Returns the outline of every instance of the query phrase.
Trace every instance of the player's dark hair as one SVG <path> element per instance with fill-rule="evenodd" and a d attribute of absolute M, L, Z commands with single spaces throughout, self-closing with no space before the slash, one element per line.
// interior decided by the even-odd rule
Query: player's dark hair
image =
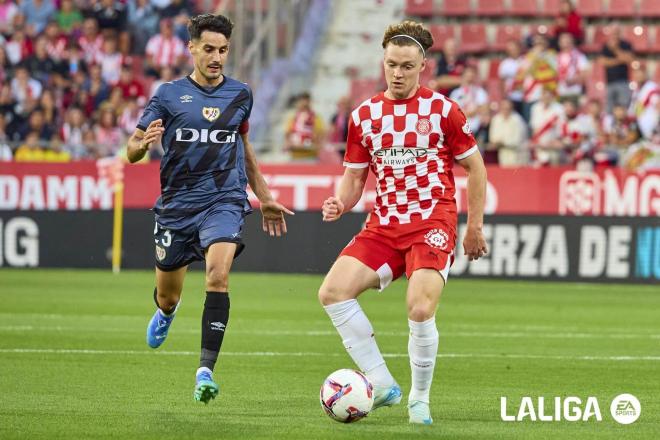
<path fill-rule="evenodd" d="M 390 43 L 399 46 L 416 46 L 418 42 L 423 48 L 425 53 L 432 46 L 434 42 L 432 34 L 420 23 L 410 20 L 406 20 L 398 24 L 390 25 L 385 32 L 382 42 L 383 50 Z"/>
<path fill-rule="evenodd" d="M 234 24 L 230 19 L 222 15 L 202 14 L 191 18 L 188 25 L 188 30 L 191 40 L 199 39 L 204 31 L 216 32 L 223 34 L 229 41 Z"/>

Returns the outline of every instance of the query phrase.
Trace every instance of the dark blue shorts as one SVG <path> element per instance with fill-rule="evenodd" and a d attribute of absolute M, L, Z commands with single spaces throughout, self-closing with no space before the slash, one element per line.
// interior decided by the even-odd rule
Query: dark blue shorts
<path fill-rule="evenodd" d="M 215 205 L 186 219 L 186 226 L 179 229 L 170 227 L 164 227 L 156 220 L 154 231 L 155 247 L 155 263 L 158 268 L 164 271 L 172 271 L 188 265 L 194 261 L 201 261 L 205 259 L 204 253 L 212 244 L 220 242 L 229 242 L 238 244 L 234 258 L 238 256 L 244 248 L 242 240 L 242 228 L 244 224 L 245 212 L 232 206 Z"/>

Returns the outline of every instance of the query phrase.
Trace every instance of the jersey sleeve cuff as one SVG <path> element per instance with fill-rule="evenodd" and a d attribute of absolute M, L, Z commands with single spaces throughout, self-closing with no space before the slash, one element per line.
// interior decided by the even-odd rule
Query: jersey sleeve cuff
<path fill-rule="evenodd" d="M 455 156 L 456 161 L 457 160 L 461 160 L 473 154 L 478 151 L 478 147 L 479 146 L 475 145 L 466 151 L 460 154 Z"/>
<path fill-rule="evenodd" d="M 140 124 L 139 123 L 136 127 L 136 128 L 141 130 L 142 131 L 146 131 L 147 129 L 148 128 Z"/>
<path fill-rule="evenodd" d="M 344 161 L 343 164 L 344 167 L 348 168 L 359 169 L 366 168 L 369 166 L 369 162 L 361 163 L 353 163 Z"/>

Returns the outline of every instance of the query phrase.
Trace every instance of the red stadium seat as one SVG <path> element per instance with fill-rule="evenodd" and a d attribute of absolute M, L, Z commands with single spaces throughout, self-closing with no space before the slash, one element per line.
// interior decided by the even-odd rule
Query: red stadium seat
<path fill-rule="evenodd" d="M 655 38 L 652 38 L 650 42 L 650 52 L 655 54 L 660 55 L 660 26 L 655 26 L 655 30 L 654 35 L 655 33 Z M 657 70 L 660 71 L 660 63 Z"/>
<path fill-rule="evenodd" d="M 657 0 L 641 0 L 639 12 L 639 16 L 646 18 L 660 18 L 660 2 Z"/>
<path fill-rule="evenodd" d="M 576 6 L 576 10 L 581 16 L 586 17 L 601 17 L 603 14 L 603 9 L 604 9 L 602 0 L 577 0 Z"/>
<path fill-rule="evenodd" d="M 649 52 L 651 48 L 649 34 L 650 28 L 646 26 L 637 25 L 635 26 L 628 26 L 624 28 L 622 34 L 622 38 L 630 42 L 633 48 L 633 51 L 640 53 L 645 53 Z"/>
<path fill-rule="evenodd" d="M 538 15 L 539 11 L 538 5 L 536 0 L 511 0 L 511 15 L 518 16 L 534 16 Z"/>
<path fill-rule="evenodd" d="M 498 58 L 494 58 L 489 61 L 488 72 L 488 80 L 497 79 L 499 80 L 499 67 L 502 61 L 502 59 Z"/>
<path fill-rule="evenodd" d="M 468 53 L 473 53 L 482 52 L 486 49 L 488 44 L 485 25 L 481 23 L 473 23 L 469 24 L 462 24 L 460 30 L 460 47 L 463 52 Z"/>
<path fill-rule="evenodd" d="M 586 84 L 587 88 L 587 95 L 589 99 L 596 99 L 603 103 L 604 103 L 606 94 L 605 73 L 605 69 L 599 62 L 594 62 L 592 65 L 592 71 L 590 79 Z"/>
<path fill-rule="evenodd" d="M 441 9 L 441 15 L 446 16 L 468 16 L 472 13 L 471 6 L 471 2 L 463 0 L 443 0 L 443 6 Z"/>
<path fill-rule="evenodd" d="M 479 16 L 502 16 L 506 14 L 504 0 L 479 0 L 477 4 L 477 9 L 476 11 Z"/>
<path fill-rule="evenodd" d="M 406 0 L 405 10 L 405 14 L 409 16 L 428 17 L 432 17 L 434 13 L 434 0 Z"/>
<path fill-rule="evenodd" d="M 498 103 L 502 100 L 504 96 L 501 83 L 499 79 L 489 79 L 485 84 L 485 88 L 488 94 L 489 100 L 492 103 Z"/>
<path fill-rule="evenodd" d="M 431 25 L 429 29 L 433 37 L 434 41 L 431 51 L 438 51 L 442 50 L 443 45 L 445 41 L 449 38 L 456 38 L 455 29 L 453 25 Z"/>
<path fill-rule="evenodd" d="M 521 25 L 501 25 L 496 28 L 495 40 L 491 46 L 492 49 L 499 51 L 504 51 L 508 42 L 512 40 L 522 41 L 523 37 L 523 29 Z"/>
<path fill-rule="evenodd" d="M 609 4 L 609 8 L 605 10 L 603 15 L 607 17 L 633 17 L 636 13 L 635 2 L 630 0 L 610 0 Z"/>
<path fill-rule="evenodd" d="M 378 79 L 353 79 L 350 86 L 350 93 L 352 101 L 356 103 L 359 103 L 373 96 L 379 92 L 385 87 L 380 78 Z"/>
<path fill-rule="evenodd" d="M 540 11 L 543 16 L 548 16 L 555 17 L 559 14 L 559 10 L 560 0 L 544 0 L 543 6 Z"/>

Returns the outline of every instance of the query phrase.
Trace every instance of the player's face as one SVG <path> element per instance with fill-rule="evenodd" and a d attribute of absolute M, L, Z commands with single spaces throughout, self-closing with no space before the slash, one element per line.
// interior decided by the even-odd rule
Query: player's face
<path fill-rule="evenodd" d="M 208 81 L 212 82 L 221 77 L 229 52 L 229 42 L 225 36 L 221 33 L 208 31 L 204 31 L 198 40 L 189 42 L 189 49 L 193 58 L 195 70 Z"/>
<path fill-rule="evenodd" d="M 420 72 L 425 68 L 425 61 L 419 48 L 415 45 L 398 46 L 393 44 L 388 44 L 385 50 L 384 63 L 384 71 L 389 93 L 396 99 L 404 99 L 411 96 L 416 92 L 419 81 Z"/>

